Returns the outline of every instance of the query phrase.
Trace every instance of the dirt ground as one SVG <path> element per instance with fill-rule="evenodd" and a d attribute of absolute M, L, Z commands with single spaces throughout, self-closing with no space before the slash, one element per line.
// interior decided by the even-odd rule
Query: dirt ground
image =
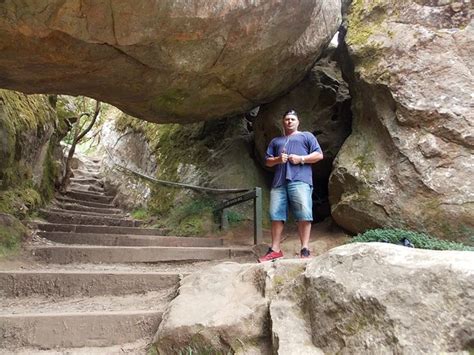
<path fill-rule="evenodd" d="M 331 218 L 327 218 L 323 221 L 312 225 L 310 241 L 310 250 L 312 255 L 316 256 L 324 253 L 330 249 L 346 243 L 351 237 L 335 224 Z M 299 256 L 300 248 L 300 242 L 297 231 L 297 224 L 295 222 L 286 224 L 283 234 L 282 241 L 282 249 L 284 253 L 284 258 L 293 258 Z M 228 231 L 221 234 L 226 244 L 243 245 L 253 245 L 253 225 L 250 223 L 244 226 L 236 228 L 232 228 Z M 259 253 L 265 253 L 268 247 L 271 243 L 271 234 L 270 229 L 263 228 L 263 237 L 264 243 L 258 247 Z"/>

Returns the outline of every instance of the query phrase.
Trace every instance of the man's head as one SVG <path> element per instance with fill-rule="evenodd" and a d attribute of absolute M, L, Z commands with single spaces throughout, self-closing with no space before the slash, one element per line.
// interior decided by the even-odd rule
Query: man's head
<path fill-rule="evenodd" d="M 299 124 L 299 120 L 297 114 L 295 110 L 288 110 L 283 116 L 283 127 L 286 135 L 296 132 L 298 129 Z"/>

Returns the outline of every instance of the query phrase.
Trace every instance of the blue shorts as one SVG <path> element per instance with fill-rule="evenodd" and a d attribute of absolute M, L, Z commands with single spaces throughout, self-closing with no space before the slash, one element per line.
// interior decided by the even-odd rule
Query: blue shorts
<path fill-rule="evenodd" d="M 297 221 L 313 221 L 312 210 L 312 192 L 313 188 L 307 183 L 299 181 L 295 181 L 293 182 L 288 182 L 284 185 L 271 189 L 270 198 L 270 217 L 271 221 L 286 221 L 288 217 L 288 210 L 289 208 Z"/>

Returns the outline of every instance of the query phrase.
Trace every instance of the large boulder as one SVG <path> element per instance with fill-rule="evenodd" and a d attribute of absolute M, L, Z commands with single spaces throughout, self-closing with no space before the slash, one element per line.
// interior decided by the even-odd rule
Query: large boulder
<path fill-rule="evenodd" d="M 135 1 L 93 2 L 52 0 L 39 2 L 23 2 L 20 7 L 14 0 L 7 0 L 0 3 L 0 86 L 27 92 L 43 92 L 87 95 L 112 104 L 132 115 L 156 122 L 187 122 L 220 117 L 248 110 L 263 102 L 268 102 L 299 81 L 321 53 L 340 25 L 341 9 L 340 0 L 305 0 L 296 2 L 261 0 L 253 2 L 205 0 L 196 5 L 186 1 Z"/>
<path fill-rule="evenodd" d="M 474 227 L 474 120 L 473 101 L 474 83 L 472 54 L 474 50 L 474 25 L 470 18 L 470 2 L 395 1 L 385 0 L 374 2 L 359 0 L 352 2 L 348 22 L 345 74 L 350 82 L 353 114 L 353 132 L 344 144 L 335 161 L 329 187 L 332 215 L 338 224 L 351 232 L 361 232 L 367 229 L 383 226 L 408 228 L 428 232 L 436 236 L 460 240 L 473 235 Z"/>
<path fill-rule="evenodd" d="M 268 301 L 265 297 L 265 272 L 260 265 L 245 265 L 234 263 L 222 263 L 212 268 L 195 273 L 187 277 L 182 283 L 179 290 L 179 296 L 173 300 L 164 315 L 154 341 L 156 348 L 160 354 L 177 354 L 181 352 L 198 353 L 227 353 L 231 350 L 238 353 L 245 354 L 268 348 L 269 332 Z"/>
<path fill-rule="evenodd" d="M 437 353 L 461 351 L 471 349 L 474 341 L 474 318 L 472 311 L 474 304 L 474 267 L 472 261 L 473 252 L 420 250 L 383 243 L 351 244 L 336 248 L 312 260 L 280 260 L 273 263 L 246 265 L 226 263 L 200 271 L 183 279 L 178 296 L 169 304 L 154 340 L 154 345 L 159 354 L 194 352 L 252 354 L 395 353 Z"/>
<path fill-rule="evenodd" d="M 306 270 L 308 308 L 313 329 L 313 342 L 327 353 L 404 353 L 410 354 L 454 352 L 472 348 L 474 337 L 474 316 L 472 312 L 474 305 L 474 266 L 472 262 L 473 252 L 419 250 L 383 243 L 361 244 L 338 247 L 317 258 Z"/>

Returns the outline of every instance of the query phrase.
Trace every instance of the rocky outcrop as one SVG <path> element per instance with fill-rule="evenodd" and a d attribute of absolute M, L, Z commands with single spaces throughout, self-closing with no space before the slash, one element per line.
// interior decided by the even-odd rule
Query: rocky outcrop
<path fill-rule="evenodd" d="M 50 0 L 46 2 L 30 2 L 17 6 L 14 1 L 8 0 L 0 3 L 0 46 L 2 50 L 0 61 L 0 86 L 30 93 L 39 92 L 53 92 L 77 95 L 82 94 L 113 104 L 131 115 L 156 122 L 188 122 L 220 117 L 246 111 L 263 102 L 268 102 L 301 80 L 337 30 L 340 22 L 341 5 L 339 0 L 305 0 L 294 4 L 286 1 L 261 0 L 250 2 L 206 0 L 198 3 L 176 1 L 160 2 L 138 1 L 91 2 Z"/>
<path fill-rule="evenodd" d="M 471 252 L 421 250 L 381 243 L 351 244 L 336 248 L 310 261 L 282 260 L 272 263 L 252 265 L 222 264 L 186 277 L 182 282 L 178 296 L 169 304 L 154 340 L 154 345 L 160 354 L 177 353 L 181 350 L 244 354 L 285 354 L 420 353 L 457 352 L 471 348 L 474 337 L 474 318 L 471 311 L 474 306 L 474 270 Z"/>
<path fill-rule="evenodd" d="M 332 215 L 338 224 L 353 232 L 361 232 L 374 227 L 387 226 L 408 228 L 428 232 L 433 235 L 462 241 L 474 233 L 474 150 L 474 113 L 472 109 L 474 85 L 472 57 L 474 28 L 469 2 L 428 2 L 412 1 L 396 2 L 385 0 L 375 2 L 353 1 L 349 11 L 345 73 L 350 82 L 353 116 L 353 132 L 344 144 L 335 162 L 329 186 Z"/>
<path fill-rule="evenodd" d="M 288 109 L 294 109 L 298 112 L 300 120 L 300 130 L 310 131 L 317 137 L 324 154 L 324 160 L 314 165 L 313 170 L 314 194 L 316 198 L 313 204 L 316 218 L 321 219 L 330 215 L 327 187 L 333 161 L 345 140 L 350 133 L 352 120 L 350 107 L 351 101 L 347 84 L 341 76 L 341 71 L 334 58 L 334 47 L 325 52 L 325 57 L 318 61 L 301 83 L 294 88 L 286 95 L 268 104 L 261 106 L 253 126 L 255 134 L 255 149 L 258 160 L 264 165 L 265 151 L 271 139 L 282 134 L 282 116 Z"/>

